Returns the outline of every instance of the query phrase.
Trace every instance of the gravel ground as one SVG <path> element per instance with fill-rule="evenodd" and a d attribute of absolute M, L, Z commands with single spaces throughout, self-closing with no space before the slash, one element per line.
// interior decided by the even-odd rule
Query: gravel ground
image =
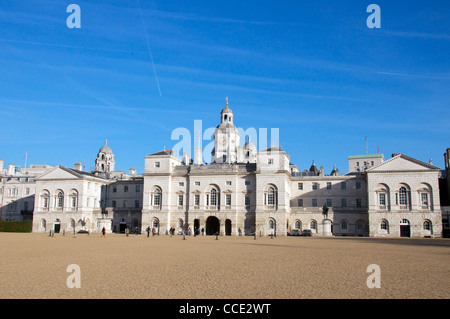
<path fill-rule="evenodd" d="M 238 237 L 190 236 L 183 240 L 181 236 L 157 236 L 148 238 L 144 235 L 131 235 L 107 234 L 104 239 L 98 234 L 84 234 L 50 237 L 46 234 L 28 234 L 0 233 L 0 298 L 15 298 L 20 299 L 43 298 L 71 299 L 75 298 L 174 299 L 303 299 L 328 298 L 337 299 L 371 298 L 406 299 L 419 298 L 450 299 L 450 239 L 416 239 L 404 238 L 392 239 L 354 238 L 260 237 Z M 381 288 L 369 289 L 366 284 L 368 276 L 367 267 L 372 264 L 379 265 L 381 273 Z M 81 288 L 68 288 L 66 279 L 73 274 L 66 269 L 71 264 L 79 265 Z"/>

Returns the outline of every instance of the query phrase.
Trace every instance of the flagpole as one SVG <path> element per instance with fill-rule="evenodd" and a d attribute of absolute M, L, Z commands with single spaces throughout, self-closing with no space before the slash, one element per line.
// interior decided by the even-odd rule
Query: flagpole
<path fill-rule="evenodd" d="M 25 154 L 25 166 L 24 164 L 25 167 L 24 168 L 28 167 L 27 166 L 27 151 Z"/>

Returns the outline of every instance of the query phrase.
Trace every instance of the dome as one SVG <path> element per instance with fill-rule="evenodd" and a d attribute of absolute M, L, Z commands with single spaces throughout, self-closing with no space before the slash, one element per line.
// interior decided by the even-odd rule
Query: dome
<path fill-rule="evenodd" d="M 233 113 L 231 109 L 227 106 L 223 109 L 222 108 L 221 114 L 226 113 Z"/>
<path fill-rule="evenodd" d="M 255 151 L 256 153 L 257 149 L 256 147 L 250 140 L 250 139 L 248 140 L 244 146 L 244 149 L 247 150 Z"/>
<path fill-rule="evenodd" d="M 105 140 L 105 145 L 101 147 L 101 150 L 100 148 L 99 153 L 101 153 L 112 154 L 113 153 L 111 148 L 107 145 L 107 140 Z"/>

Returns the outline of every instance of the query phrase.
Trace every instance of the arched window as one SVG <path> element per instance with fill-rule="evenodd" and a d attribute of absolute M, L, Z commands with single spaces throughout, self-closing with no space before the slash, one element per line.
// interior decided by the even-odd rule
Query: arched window
<path fill-rule="evenodd" d="M 160 206 L 161 204 L 161 190 L 158 188 L 156 188 L 153 195 L 153 206 Z"/>
<path fill-rule="evenodd" d="M 41 208 L 44 210 L 48 210 L 49 206 L 49 195 L 48 191 L 44 190 L 44 191 L 40 193 L 42 194 L 40 195 L 41 199 Z"/>
<path fill-rule="evenodd" d="M 63 208 L 64 202 L 64 195 L 62 191 L 58 191 L 56 197 L 56 208 L 61 209 Z"/>
<path fill-rule="evenodd" d="M 183 226 L 183 221 L 184 220 L 180 219 L 178 221 L 178 225 L 177 223 L 178 228 L 182 228 Z"/>
<path fill-rule="evenodd" d="M 217 206 L 217 193 L 216 189 L 212 189 L 210 193 L 210 206 Z"/>
<path fill-rule="evenodd" d="M 274 229 L 275 228 L 275 224 L 274 220 L 270 219 L 268 223 L 269 230 L 270 229 Z"/>
<path fill-rule="evenodd" d="M 401 186 L 399 190 L 399 205 L 402 206 L 407 206 L 408 204 L 408 195 L 406 187 Z"/>
<path fill-rule="evenodd" d="M 310 229 L 312 230 L 316 230 L 317 228 L 317 224 L 315 220 L 312 220 L 310 223 Z"/>
<path fill-rule="evenodd" d="M 268 190 L 268 195 L 267 199 L 268 197 L 267 204 L 270 205 L 275 205 L 275 191 L 273 187 L 270 187 Z"/>
<path fill-rule="evenodd" d="M 380 225 L 380 229 L 385 230 L 387 231 L 388 229 L 388 224 L 386 220 L 382 220 Z"/>
<path fill-rule="evenodd" d="M 431 229 L 431 222 L 427 220 L 425 221 L 424 221 L 423 225 L 423 229 L 426 230 L 430 231 Z"/>
<path fill-rule="evenodd" d="M 347 230 L 348 226 L 348 225 L 346 221 L 342 221 L 341 225 L 341 229 L 343 230 Z"/>
<path fill-rule="evenodd" d="M 297 220 L 296 222 L 295 220 L 294 228 L 297 229 L 301 229 L 301 222 Z"/>
<path fill-rule="evenodd" d="M 159 223 L 158 219 L 154 219 L 152 223 L 152 227 L 156 229 L 159 227 Z"/>

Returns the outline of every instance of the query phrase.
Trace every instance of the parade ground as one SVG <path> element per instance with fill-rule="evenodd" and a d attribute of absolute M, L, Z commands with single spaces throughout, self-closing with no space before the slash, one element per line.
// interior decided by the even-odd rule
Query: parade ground
<path fill-rule="evenodd" d="M 304 299 L 328 298 L 363 299 L 369 298 L 410 299 L 420 298 L 450 299 L 450 239 L 422 239 L 404 238 L 388 239 L 345 237 L 320 238 L 316 237 L 281 237 L 213 236 L 159 236 L 108 234 L 104 237 L 99 234 L 55 235 L 32 233 L 0 233 L 0 298 L 15 299 L 55 298 L 60 299 L 84 298 L 165 299 Z M 375 271 L 369 265 L 378 265 L 379 287 L 369 288 L 368 281 L 373 282 Z M 67 282 L 78 283 L 80 288 L 75 287 Z"/>

